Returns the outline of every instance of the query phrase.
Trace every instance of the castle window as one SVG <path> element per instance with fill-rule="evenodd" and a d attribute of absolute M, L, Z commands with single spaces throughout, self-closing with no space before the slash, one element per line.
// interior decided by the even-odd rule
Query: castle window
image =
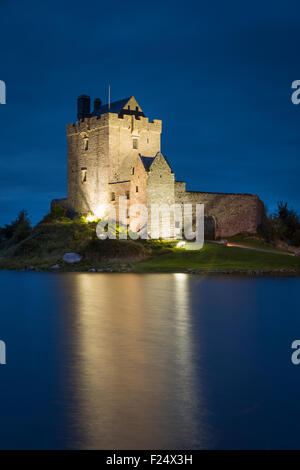
<path fill-rule="evenodd" d="M 115 201 L 115 192 L 112 192 L 111 197 L 111 201 Z"/>
<path fill-rule="evenodd" d="M 128 110 L 130 110 L 130 105 L 128 105 Z"/>
<path fill-rule="evenodd" d="M 132 174 L 133 176 L 135 172 L 135 168 L 133 166 L 132 170 Z"/>
<path fill-rule="evenodd" d="M 129 199 L 130 199 L 130 191 L 126 191 L 126 198 Z"/>
<path fill-rule="evenodd" d="M 138 139 L 134 138 L 133 141 L 133 149 L 138 149 Z"/>
<path fill-rule="evenodd" d="M 81 168 L 81 179 L 82 183 L 85 183 L 87 179 L 87 168 Z"/>
<path fill-rule="evenodd" d="M 82 148 L 84 151 L 88 150 L 88 141 L 89 139 L 87 134 L 86 133 L 82 133 L 81 135 L 82 139 Z"/>
<path fill-rule="evenodd" d="M 127 208 L 127 218 L 131 217 L 129 215 L 129 208 Z"/>
<path fill-rule="evenodd" d="M 136 186 L 136 194 L 138 191 L 138 186 Z"/>
<path fill-rule="evenodd" d="M 147 143 L 149 143 L 149 138 L 147 138 Z"/>
<path fill-rule="evenodd" d="M 139 109 L 137 105 L 136 107 L 136 111 L 137 113 Z"/>

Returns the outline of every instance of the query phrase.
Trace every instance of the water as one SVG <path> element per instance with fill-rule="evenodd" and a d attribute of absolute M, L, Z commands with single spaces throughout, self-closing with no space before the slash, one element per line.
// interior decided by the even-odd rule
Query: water
<path fill-rule="evenodd" d="M 139 275 L 131 274 L 56 274 L 17 272 L 0 272 L 1 299 L 0 338 L 7 344 L 7 365 L 0 365 L 0 448 L 69 449 L 157 449 L 300 448 L 300 367 L 291 364 L 291 344 L 294 339 L 300 339 L 299 278 L 232 278 L 191 276 L 184 274 Z"/>

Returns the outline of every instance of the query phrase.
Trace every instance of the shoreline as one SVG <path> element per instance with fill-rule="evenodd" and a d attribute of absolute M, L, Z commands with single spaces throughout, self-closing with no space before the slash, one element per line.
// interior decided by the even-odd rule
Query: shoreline
<path fill-rule="evenodd" d="M 70 270 L 62 269 L 40 269 L 36 267 L 28 267 L 30 268 L 16 269 L 10 269 L 0 268 L 0 271 L 5 272 L 23 272 L 57 274 L 73 273 L 90 274 L 181 274 L 211 276 L 240 277 L 300 277 L 300 270 L 288 269 L 283 268 L 275 270 L 262 269 L 260 270 L 242 270 L 224 269 L 200 270 L 193 269 L 179 270 L 151 270 L 140 272 L 134 269 L 101 269 L 95 270 L 94 268 L 86 269 L 68 269 Z"/>
<path fill-rule="evenodd" d="M 250 241 L 257 246 L 242 246 L 233 241 L 211 242 L 205 242 L 202 248 L 198 250 L 188 250 L 178 247 L 176 243 L 164 240 L 155 241 L 101 240 L 94 238 L 94 228 L 87 224 L 72 223 L 71 225 L 59 224 L 43 224 L 36 227 L 36 233 L 18 244 L 4 244 L 0 257 L 0 270 L 15 271 L 107 273 L 182 273 L 208 276 L 279 277 L 300 277 L 300 257 L 268 249 L 260 240 Z"/>

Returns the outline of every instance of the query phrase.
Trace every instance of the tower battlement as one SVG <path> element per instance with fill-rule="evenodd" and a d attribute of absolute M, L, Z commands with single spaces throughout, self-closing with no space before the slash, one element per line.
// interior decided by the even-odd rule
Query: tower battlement
<path fill-rule="evenodd" d="M 77 122 L 67 124 L 66 129 L 67 135 L 69 135 L 87 131 L 101 127 L 106 126 L 109 124 L 122 127 L 123 128 L 129 127 L 133 121 L 133 116 L 129 115 L 125 115 L 121 116 L 117 113 L 108 112 L 99 116 L 85 117 L 84 119 L 76 121 Z M 134 129 L 143 129 L 149 130 L 160 133 L 162 132 L 162 121 L 158 119 L 149 120 L 148 117 L 141 116 L 137 119 L 134 118 Z"/>

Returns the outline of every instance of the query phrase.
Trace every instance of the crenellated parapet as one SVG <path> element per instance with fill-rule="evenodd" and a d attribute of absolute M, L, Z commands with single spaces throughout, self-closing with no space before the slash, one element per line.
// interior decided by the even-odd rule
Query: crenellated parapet
<path fill-rule="evenodd" d="M 87 117 L 74 123 L 67 124 L 66 129 L 67 136 L 78 134 L 82 132 L 86 132 L 110 125 L 113 127 L 119 127 L 123 129 L 133 129 L 139 132 L 147 131 L 154 132 L 161 135 L 162 129 L 162 121 L 158 119 L 149 120 L 149 118 L 141 116 L 137 119 L 130 115 L 123 115 L 122 117 L 117 113 L 108 112 L 108 113 L 97 116 Z"/>
<path fill-rule="evenodd" d="M 109 119 L 108 114 L 104 114 L 106 115 L 101 115 L 100 117 L 96 116 L 93 116 L 89 118 L 85 118 L 74 123 L 71 123 L 67 124 L 66 129 L 67 136 L 78 134 L 82 132 L 87 132 L 94 129 L 106 126 L 108 125 Z"/>

